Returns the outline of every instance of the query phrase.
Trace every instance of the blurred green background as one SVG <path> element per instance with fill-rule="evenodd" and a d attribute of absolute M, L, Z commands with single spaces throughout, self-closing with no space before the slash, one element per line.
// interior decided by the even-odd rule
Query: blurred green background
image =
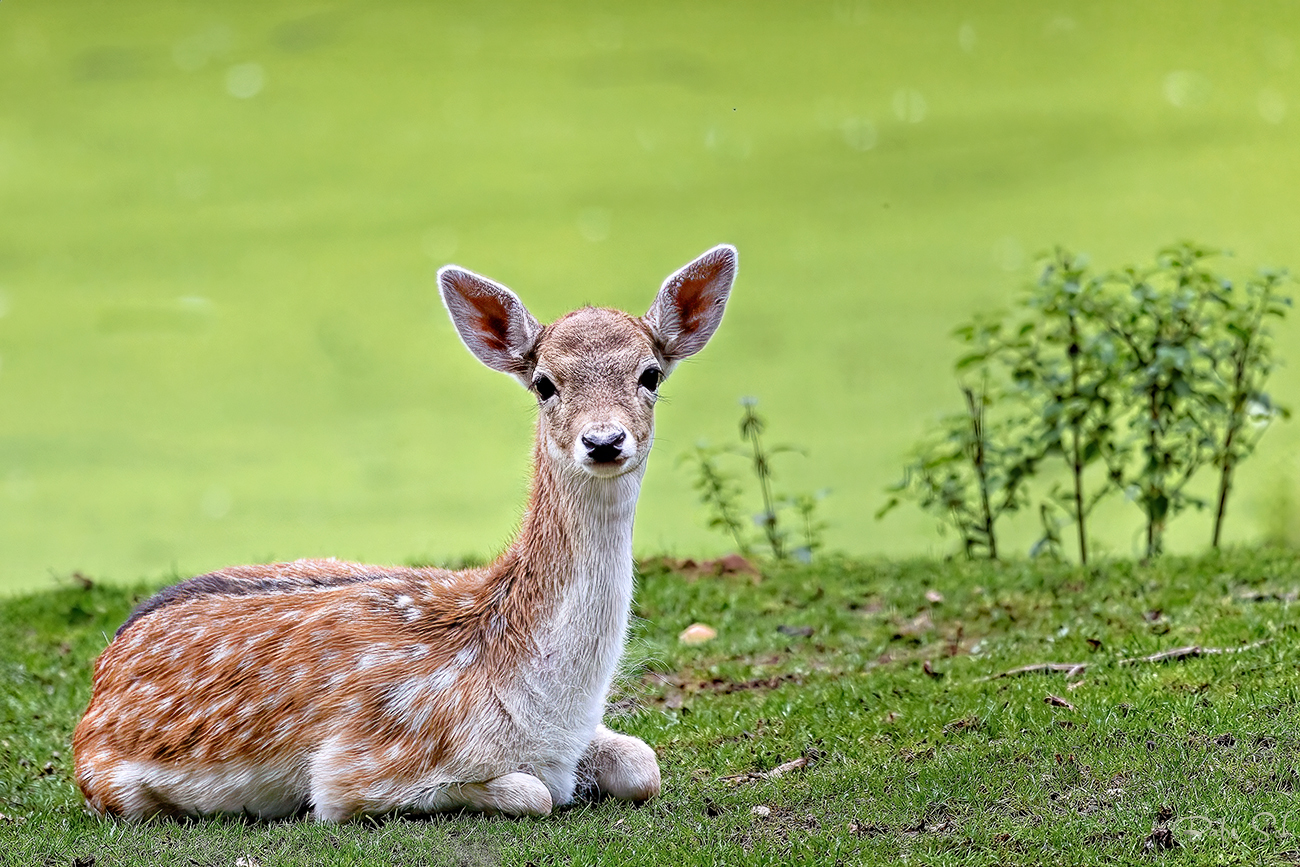
<path fill-rule="evenodd" d="M 950 329 L 973 311 L 1006 303 L 1031 276 L 1034 253 L 1063 241 L 1107 267 L 1148 258 L 1158 246 L 1186 236 L 1233 248 L 1241 274 L 1260 264 L 1300 266 L 1300 5 L 1278 2 L 1077 2 L 533 3 L 106 2 L 9 0 L 0 5 L 0 590 L 35 587 L 74 570 L 113 580 L 196 572 L 235 562 L 324 554 L 386 562 L 492 552 L 508 538 L 523 504 L 533 400 L 509 378 L 482 369 L 460 345 L 436 298 L 434 270 L 451 260 L 507 283 L 545 320 L 586 302 L 644 310 L 664 276 L 718 241 L 738 245 L 742 270 L 725 323 L 711 346 L 667 384 L 636 534 L 639 551 L 702 554 L 726 549 L 706 529 L 678 455 L 700 439 L 731 440 L 741 395 L 758 395 L 774 437 L 809 449 L 780 465 L 789 489 L 831 488 L 829 545 L 858 554 L 946 552 L 951 544 L 914 508 L 872 520 L 911 442 L 939 412 L 956 407 Z M 1300 528 L 1294 504 L 1300 424 L 1269 432 L 1229 516 L 1228 539 L 1292 538 Z M 1300 406 L 1300 324 L 1284 326 L 1274 395 Z M 1112 553 L 1130 555 L 1139 518 L 1119 505 L 1103 534 Z M 1175 524 L 1174 547 L 1203 546 L 1211 516 L 1194 514 Z"/>

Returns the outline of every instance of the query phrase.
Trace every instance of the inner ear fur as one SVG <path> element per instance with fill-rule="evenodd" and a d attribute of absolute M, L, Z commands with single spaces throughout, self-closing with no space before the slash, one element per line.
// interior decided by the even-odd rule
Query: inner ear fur
<path fill-rule="evenodd" d="M 449 265 L 438 270 L 438 281 L 441 298 L 462 340 L 471 353 L 489 368 L 514 376 L 527 386 L 535 363 L 534 352 L 542 327 L 513 292 L 505 286 L 459 266 Z"/>
<path fill-rule="evenodd" d="M 700 351 L 715 332 L 722 319 L 726 303 L 738 269 L 738 253 L 732 245 L 722 244 L 712 248 L 667 278 L 643 320 L 654 336 L 666 364 L 671 365 Z"/>

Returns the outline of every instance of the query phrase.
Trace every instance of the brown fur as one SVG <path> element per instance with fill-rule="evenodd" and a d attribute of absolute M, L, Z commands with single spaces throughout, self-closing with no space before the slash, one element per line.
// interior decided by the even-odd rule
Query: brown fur
<path fill-rule="evenodd" d="M 114 772 L 130 762 L 197 770 L 237 762 L 274 768 L 277 762 L 306 763 L 331 737 L 341 752 L 325 782 L 329 803 L 345 805 L 342 815 L 382 807 L 384 800 L 371 792 L 394 781 L 421 783 L 444 761 L 465 751 L 463 719 L 493 718 L 501 755 L 533 733 L 509 728 L 515 717 L 504 697 L 519 689 L 526 663 L 537 665 L 537 634 L 560 604 L 590 517 L 565 475 L 579 472 L 568 457 L 591 425 L 618 425 L 643 447 L 635 456 L 640 468 L 653 436 L 653 393 L 637 384 L 643 370 L 679 360 L 654 331 L 654 314 L 689 323 L 704 315 L 709 333 L 716 327 L 734 268 L 734 249 L 721 293 L 682 292 L 655 306 L 645 320 L 604 308 L 584 308 L 542 328 L 506 289 L 462 270 L 448 274 L 443 296 L 469 348 L 488 365 L 528 381 L 538 372 L 551 378 L 561 399 L 541 398 L 528 506 L 516 541 L 490 566 L 460 571 L 376 566 L 328 560 L 232 567 L 183 582 L 152 597 L 134 612 L 96 662 L 91 702 L 73 737 L 77 782 L 92 808 L 111 815 L 128 811 Z M 133 792 L 135 814 L 143 796 L 155 812 L 190 812 L 190 804 L 168 804 L 160 794 Z M 593 658 L 614 639 L 576 634 L 568 646 Z M 631 744 L 598 753 L 600 774 L 620 749 L 649 749 L 633 739 L 614 735 Z M 654 792 L 660 783 L 650 753 Z M 648 792 L 638 783 L 626 791 Z"/>
<path fill-rule="evenodd" d="M 417 778 L 458 746 L 450 738 L 455 716 L 446 704 L 415 729 L 384 707 L 388 688 L 411 677 L 413 669 L 439 670 L 470 645 L 479 649 L 473 664 L 484 676 L 460 700 L 467 704 L 494 700 L 491 692 L 529 650 L 535 624 L 548 614 L 557 592 L 555 563 L 569 555 L 567 522 L 546 472 L 537 472 L 521 532 L 513 545 L 491 566 L 457 572 L 439 569 L 381 567 L 331 560 L 234 567 L 214 573 L 225 592 L 178 593 L 173 587 L 143 605 L 96 662 L 92 701 L 74 735 L 78 782 L 89 801 L 103 800 L 105 812 L 116 812 L 112 799 L 101 799 L 92 782 L 123 757 L 179 764 L 209 764 L 234 756 L 262 762 L 291 751 L 293 743 L 343 715 L 355 715 L 371 743 L 409 743 L 412 747 L 380 773 L 396 778 Z M 388 658 L 349 679 L 342 689 L 330 686 L 330 677 L 369 655 Z M 409 623 L 390 600 L 406 594 L 422 615 Z M 155 695 L 174 697 L 186 710 L 209 709 L 206 714 L 160 711 Z M 232 712 L 252 705 L 260 709 L 246 724 L 229 725 Z M 224 644 L 238 649 L 217 662 L 212 654 Z M 427 645 L 427 654 L 413 659 L 408 649 Z"/>

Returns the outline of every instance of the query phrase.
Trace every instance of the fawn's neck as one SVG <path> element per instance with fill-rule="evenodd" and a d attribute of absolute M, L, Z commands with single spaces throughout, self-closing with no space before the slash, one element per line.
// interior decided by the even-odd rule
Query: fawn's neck
<path fill-rule="evenodd" d="M 557 466 L 540 443 L 534 454 L 534 474 L 529 506 L 513 549 L 519 576 L 528 583 L 537 616 L 534 660 L 536 683 L 570 712 L 595 715 L 595 723 L 623 649 L 633 590 L 632 534 L 636 507 L 645 464 L 617 478 L 598 478 L 573 469 Z"/>

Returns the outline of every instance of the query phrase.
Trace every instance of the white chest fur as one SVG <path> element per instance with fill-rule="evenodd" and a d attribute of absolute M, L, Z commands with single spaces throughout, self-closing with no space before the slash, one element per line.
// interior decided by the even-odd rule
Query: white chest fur
<path fill-rule="evenodd" d="M 586 479 L 574 493 L 570 527 L 576 555 L 563 582 L 552 615 L 539 627 L 535 655 L 525 663 L 520 682 L 521 691 L 512 707 L 540 735 L 536 740 L 547 744 L 549 756 L 559 765 L 575 765 L 601 719 L 605 700 L 623 651 L 633 592 L 632 529 L 642 472 L 637 471 L 612 480 Z"/>

